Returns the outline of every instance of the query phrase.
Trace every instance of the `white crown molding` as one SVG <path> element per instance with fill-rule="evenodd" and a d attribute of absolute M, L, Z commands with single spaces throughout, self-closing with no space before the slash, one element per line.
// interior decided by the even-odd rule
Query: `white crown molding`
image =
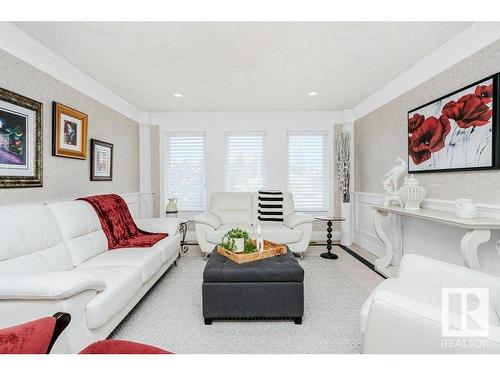
<path fill-rule="evenodd" d="M 139 115 L 139 120 L 138 122 L 142 125 L 152 125 L 151 122 L 151 113 L 149 112 L 141 111 Z"/>
<path fill-rule="evenodd" d="M 236 122 L 247 121 L 253 121 L 288 120 L 292 119 L 297 120 L 301 119 L 308 120 L 312 119 L 320 121 L 326 121 L 331 122 L 332 126 L 337 123 L 344 123 L 344 111 L 229 111 L 227 112 L 153 112 L 149 113 L 151 124 L 156 125 L 181 122 L 189 121 L 194 122 L 211 123 L 226 122 L 232 120 Z"/>
<path fill-rule="evenodd" d="M 353 109 L 355 113 L 355 118 L 358 119 L 376 110 L 401 95 L 426 81 L 489 45 L 500 39 L 500 22 L 476 22 L 471 25 L 428 55 L 360 103 Z"/>
<path fill-rule="evenodd" d="M 79 91 L 112 109 L 137 122 L 140 120 L 140 111 L 133 105 L 92 78 L 51 50 L 46 47 L 36 40 L 11 23 L 7 22 L 0 22 L 0 48 L 40 70 L 48 74 Z"/>

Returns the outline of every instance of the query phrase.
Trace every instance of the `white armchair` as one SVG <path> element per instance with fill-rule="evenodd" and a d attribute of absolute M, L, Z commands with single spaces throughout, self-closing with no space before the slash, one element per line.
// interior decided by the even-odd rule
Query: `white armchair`
<path fill-rule="evenodd" d="M 212 194 L 208 211 L 199 215 L 194 218 L 197 238 L 200 247 L 207 257 L 213 250 L 216 244 L 220 243 L 225 233 L 232 228 L 241 228 L 253 234 L 255 225 L 261 224 L 264 238 L 271 241 L 286 244 L 292 252 L 298 253 L 302 256 L 305 252 L 310 241 L 312 233 L 312 225 L 314 218 L 310 215 L 294 211 L 293 198 L 290 193 L 284 193 L 283 210 L 284 215 L 283 222 L 258 222 L 258 193 L 245 193 L 226 192 Z"/>
<path fill-rule="evenodd" d="M 412 254 L 408 254 L 403 257 L 397 278 L 388 279 L 379 284 L 364 304 L 361 313 L 361 328 L 364 335 L 364 353 L 500 353 L 500 278 L 463 267 Z M 481 340 L 479 345 L 467 345 L 468 340 L 451 342 L 442 336 L 442 288 L 487 288 L 489 292 L 489 337 L 472 338 L 472 340 Z M 460 321 L 460 308 L 452 307 L 450 312 L 452 324 Z M 461 329 L 458 325 L 452 329 Z"/>

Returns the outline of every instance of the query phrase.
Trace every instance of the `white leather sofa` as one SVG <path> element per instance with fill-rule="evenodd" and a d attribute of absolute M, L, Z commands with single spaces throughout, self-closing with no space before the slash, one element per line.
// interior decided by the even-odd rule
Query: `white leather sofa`
<path fill-rule="evenodd" d="M 283 208 L 284 222 L 259 222 L 258 217 L 258 193 L 234 192 L 212 193 L 208 211 L 194 218 L 197 239 L 200 247 L 207 257 L 212 252 L 215 246 L 220 243 L 226 232 L 233 228 L 245 229 L 251 236 L 259 223 L 262 227 L 263 239 L 288 245 L 290 250 L 303 256 L 311 239 L 313 218 L 311 215 L 295 212 L 292 194 L 284 192 Z"/>
<path fill-rule="evenodd" d="M 403 257 L 397 278 L 390 278 L 379 284 L 364 304 L 361 313 L 361 326 L 364 337 L 364 353 L 500 353 L 500 278 L 492 275 L 416 255 L 408 254 Z M 489 336 L 473 338 L 464 337 L 452 338 L 442 337 L 442 288 L 487 288 L 489 292 Z M 450 320 L 454 329 L 462 329 L 456 322 L 461 322 L 460 303 L 451 304 Z M 473 309 L 473 305 L 468 308 Z"/>
<path fill-rule="evenodd" d="M 1 206 L 0 212 L 0 327 L 12 326 L 41 317 L 50 316 L 59 311 L 68 312 L 72 317 L 71 322 L 56 343 L 52 352 L 76 353 L 92 342 L 106 338 L 119 323 L 177 258 L 181 239 L 178 231 L 179 219 L 152 219 L 136 220 L 137 225 L 143 230 L 155 232 L 168 232 L 170 235 L 150 248 L 132 248 L 108 250 L 107 240 L 95 211 L 86 201 L 65 201 L 56 203 Z"/>

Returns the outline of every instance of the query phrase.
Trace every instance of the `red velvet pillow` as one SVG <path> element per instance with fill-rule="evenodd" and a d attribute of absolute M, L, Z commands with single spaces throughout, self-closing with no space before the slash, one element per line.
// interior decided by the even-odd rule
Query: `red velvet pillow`
<path fill-rule="evenodd" d="M 156 347 L 144 344 L 123 340 L 101 340 L 103 341 L 98 341 L 88 346 L 78 354 L 174 354 L 172 353 Z"/>
<path fill-rule="evenodd" d="M 48 317 L 8 328 L 0 329 L 0 354 L 46 354 L 48 348 L 53 334 L 56 321 L 56 319 L 52 317 Z"/>

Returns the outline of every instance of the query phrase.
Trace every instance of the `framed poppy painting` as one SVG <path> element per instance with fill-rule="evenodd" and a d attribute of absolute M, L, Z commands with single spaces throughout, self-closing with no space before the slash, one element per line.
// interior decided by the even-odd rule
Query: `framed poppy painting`
<path fill-rule="evenodd" d="M 500 160 L 499 154 L 500 150 L 498 135 L 498 84 L 499 74 L 496 74 L 412 110 L 408 112 L 408 169 L 409 173 L 479 170 L 497 168 Z"/>

